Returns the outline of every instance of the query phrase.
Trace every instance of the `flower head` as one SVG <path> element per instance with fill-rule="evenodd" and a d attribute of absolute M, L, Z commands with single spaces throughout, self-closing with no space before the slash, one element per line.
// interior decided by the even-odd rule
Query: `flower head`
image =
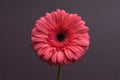
<path fill-rule="evenodd" d="M 89 38 L 90 40 L 88 32 L 89 28 L 85 26 L 85 22 L 81 19 L 81 17 L 76 14 L 70 14 L 62 10 L 56 9 L 58 10 L 51 13 L 46 13 L 46 16 L 42 17 L 37 20 L 33 29 L 32 30 L 31 41 L 32 39 L 33 44 L 33 48 L 36 52 L 37 54 L 42 60 L 47 62 L 51 64 L 58 65 L 70 64 L 74 62 L 79 60 L 84 54 L 87 49 L 88 51 L 89 42 L 90 44 Z"/>

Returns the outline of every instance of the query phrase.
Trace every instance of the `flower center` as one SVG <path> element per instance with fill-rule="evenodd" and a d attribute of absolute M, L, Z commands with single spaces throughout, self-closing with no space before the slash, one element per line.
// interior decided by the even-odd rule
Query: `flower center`
<path fill-rule="evenodd" d="M 65 37 L 65 33 L 61 33 L 61 32 L 57 34 L 56 37 L 59 42 L 60 42 L 64 41 Z"/>

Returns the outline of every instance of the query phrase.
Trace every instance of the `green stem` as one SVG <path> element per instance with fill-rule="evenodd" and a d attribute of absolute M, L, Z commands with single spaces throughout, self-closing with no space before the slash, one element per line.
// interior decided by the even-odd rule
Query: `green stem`
<path fill-rule="evenodd" d="M 57 78 L 57 80 L 61 80 L 61 68 L 63 67 L 59 66 L 58 67 Z"/>

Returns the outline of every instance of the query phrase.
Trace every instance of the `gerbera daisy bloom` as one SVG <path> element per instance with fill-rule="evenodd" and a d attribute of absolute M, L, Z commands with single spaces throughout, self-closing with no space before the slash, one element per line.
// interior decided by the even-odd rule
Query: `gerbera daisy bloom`
<path fill-rule="evenodd" d="M 51 13 L 46 13 L 46 16 L 42 17 L 37 20 L 33 29 L 32 28 L 32 32 L 31 39 L 33 43 L 32 46 L 34 50 L 35 50 L 37 54 L 42 60 L 47 62 L 51 64 L 58 65 L 70 64 L 79 60 L 84 54 L 87 49 L 88 51 L 89 42 L 90 44 L 89 38 L 90 40 L 88 32 L 89 29 L 86 25 L 85 27 L 85 23 L 81 18 L 81 17 L 76 14 L 70 14 L 62 10 L 56 9 L 58 10 Z"/>

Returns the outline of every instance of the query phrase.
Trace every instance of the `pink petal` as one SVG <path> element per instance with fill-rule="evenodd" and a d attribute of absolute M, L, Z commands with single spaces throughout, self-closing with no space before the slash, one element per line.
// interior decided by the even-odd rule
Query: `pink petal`
<path fill-rule="evenodd" d="M 44 38 L 38 38 L 32 37 L 32 39 L 30 40 L 37 42 L 46 42 L 48 40 Z"/>
<path fill-rule="evenodd" d="M 68 50 L 64 50 L 64 51 L 66 55 L 71 61 L 74 60 L 78 60 L 78 57 L 74 55 L 74 53 L 70 51 L 72 50 L 67 49 Z"/>
<path fill-rule="evenodd" d="M 68 59 L 72 60 L 72 55 L 70 55 L 69 51 L 66 49 L 64 49 L 64 52 Z"/>
<path fill-rule="evenodd" d="M 58 53 L 54 52 L 52 57 L 51 60 L 52 62 L 56 64 L 57 60 L 57 54 Z"/>
<path fill-rule="evenodd" d="M 89 44 L 89 40 L 85 39 L 79 41 L 79 45 L 84 46 L 88 46 Z"/>
<path fill-rule="evenodd" d="M 52 56 L 53 55 L 53 51 L 49 51 L 51 52 L 47 52 L 44 57 L 45 60 L 49 60 Z"/>
<path fill-rule="evenodd" d="M 63 62 L 64 58 L 65 58 L 63 53 L 64 52 L 60 51 L 57 53 L 58 59 L 58 64 L 59 62 L 62 66 Z"/>
<path fill-rule="evenodd" d="M 53 54 L 52 50 L 54 49 L 50 47 L 51 48 L 47 48 L 46 51 L 43 52 L 44 56 L 45 61 L 46 60 L 50 59 L 50 58 Z"/>
<path fill-rule="evenodd" d="M 75 56 L 79 57 L 83 56 L 80 54 L 83 53 L 80 49 L 80 48 L 76 46 L 72 46 L 68 48 L 73 52 L 73 53 Z"/>
<path fill-rule="evenodd" d="M 45 26 L 47 25 L 45 25 L 39 20 L 38 19 L 35 25 L 35 28 L 40 31 L 46 34 L 48 34 L 48 30 Z"/>

